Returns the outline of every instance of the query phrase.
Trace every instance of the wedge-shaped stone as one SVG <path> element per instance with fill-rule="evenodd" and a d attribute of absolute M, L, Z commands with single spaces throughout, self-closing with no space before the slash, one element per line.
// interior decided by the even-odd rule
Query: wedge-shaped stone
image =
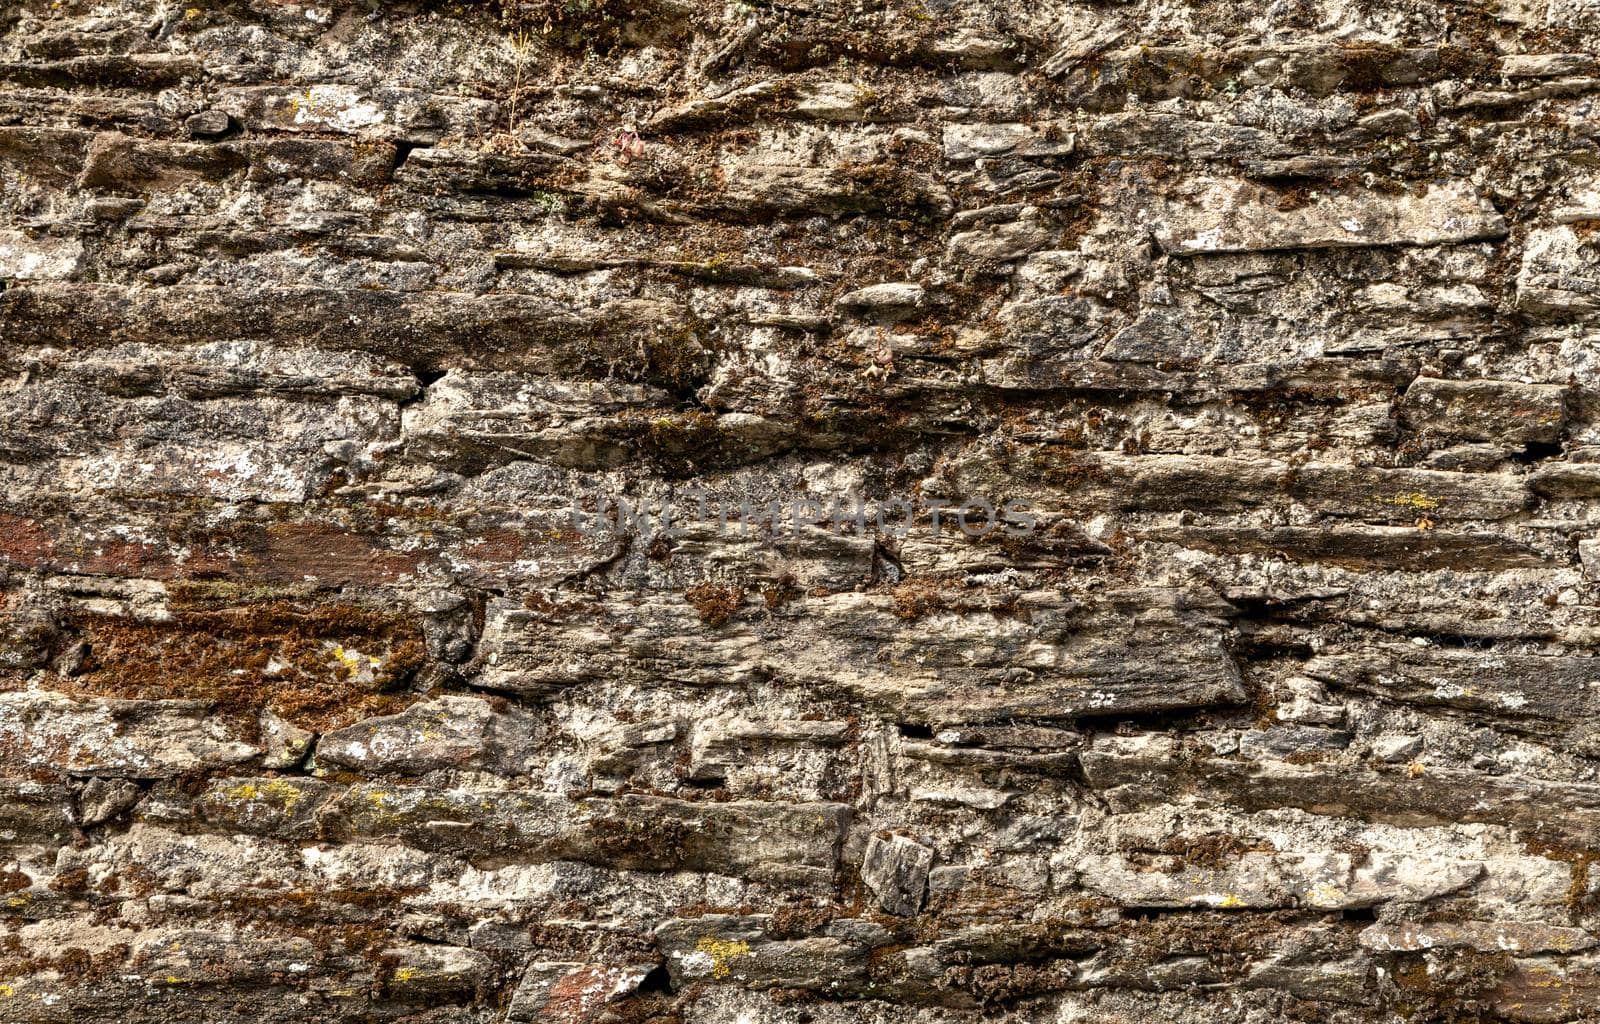
<path fill-rule="evenodd" d="M 875 895 L 880 906 L 889 913 L 905 916 L 914 915 L 921 909 L 926 894 L 929 872 L 935 855 L 932 849 L 904 836 L 894 835 L 886 839 L 876 835 L 868 841 L 861 868 L 861 879 Z"/>
<path fill-rule="evenodd" d="M 497 269 L 534 270 L 563 275 L 572 275 L 604 270 L 625 270 L 637 272 L 660 271 L 699 282 L 748 286 L 783 290 L 801 288 L 819 283 L 825 278 L 813 269 L 803 266 L 782 266 L 760 261 L 710 260 L 682 260 L 620 255 L 608 250 L 557 252 L 518 250 L 497 251 L 493 256 Z"/>
<path fill-rule="evenodd" d="M 655 939 L 665 955 L 667 968 L 677 987 L 696 983 L 731 984 L 754 988 L 780 988 L 825 991 L 831 994 L 851 994 L 867 988 L 868 954 L 871 940 L 887 941 L 887 934 L 871 925 L 861 929 L 833 928 L 839 934 L 825 934 L 779 940 L 768 935 L 769 915 L 708 915 L 697 918 L 667 921 L 656 930 Z"/>
<path fill-rule="evenodd" d="M 1422 649 L 1409 645 L 1365 646 L 1360 653 L 1322 655 L 1306 664 L 1305 673 L 1330 684 L 1412 704 L 1459 709 L 1477 719 L 1489 720 L 1549 735 L 1562 735 L 1586 752 L 1600 753 L 1600 659 L 1588 657 L 1499 654 L 1494 652 L 1448 649 Z"/>
<path fill-rule="evenodd" d="M 1499 520 L 1529 509 L 1534 499 L 1520 478 L 1507 475 L 1478 474 L 1312 463 L 1297 469 L 1286 487 L 1292 500 L 1324 514 L 1373 521 L 1410 521 L 1429 514 L 1434 518 Z"/>
<path fill-rule="evenodd" d="M 1501 976 L 1498 984 L 1484 995 L 1492 1010 L 1503 1019 L 1521 1024 L 1553 1024 L 1582 1021 L 1585 1015 L 1600 1003 L 1600 957 L 1587 955 L 1578 957 L 1533 958 L 1516 960 L 1511 970 Z"/>
<path fill-rule="evenodd" d="M 196 80 L 204 75 L 204 65 L 191 54 L 159 53 L 106 53 L 54 50 L 49 55 L 63 58 L 16 62 L 8 61 L 0 67 L 0 75 L 8 82 L 34 87 L 68 84 L 84 88 L 134 88 L 153 89 Z M 63 33 L 62 38 L 71 38 L 76 34 Z"/>
<path fill-rule="evenodd" d="M 944 130 L 943 143 L 945 159 L 955 163 L 971 162 L 986 157 L 1009 156 L 1027 158 L 1057 157 L 1072 154 L 1075 139 L 1062 123 L 1027 124 L 1021 123 L 948 124 Z"/>
<path fill-rule="evenodd" d="M 568 860 L 632 870 L 713 872 L 797 885 L 828 884 L 837 865 L 841 838 L 850 816 L 847 805 L 827 803 L 792 804 L 756 801 L 696 802 L 632 795 L 616 799 L 572 801 L 555 794 L 532 791 L 445 789 L 411 786 L 354 785 L 321 813 L 326 834 L 351 838 L 391 838 L 422 849 L 480 854 L 513 853 L 528 863 Z"/>
<path fill-rule="evenodd" d="M 1316 463 L 1295 467 L 1275 460 L 1181 455 L 1132 455 L 1037 449 L 1001 453 L 979 448 L 958 457 L 930 485 L 945 494 L 1010 492 L 1035 506 L 1079 509 L 1172 512 L 1225 512 L 1297 504 L 1324 515 L 1375 522 L 1410 523 L 1423 516 L 1448 520 L 1499 520 L 1529 509 L 1535 500 L 1521 477 L 1504 474 L 1483 474 Z"/>
<path fill-rule="evenodd" d="M 218 769 L 248 760 L 259 753 L 257 748 L 239 741 L 223 724 L 207 716 L 208 704 L 197 701 L 167 701 L 77 700 L 52 692 L 0 693 L 0 745 L 6 752 L 7 767 L 15 771 L 141 778 L 161 778 L 194 771 Z"/>
<path fill-rule="evenodd" d="M 1500 58 L 1501 72 L 1508 78 L 1516 79 L 1527 78 L 1540 78 L 1592 74 L 1597 70 L 1597 60 L 1592 54 L 1580 53 L 1539 53 L 1531 54 L 1504 55 Z"/>
<path fill-rule="evenodd" d="M 1566 388 L 1558 385 L 1489 380 L 1455 381 L 1419 377 L 1407 391 L 1400 411 L 1410 427 L 1436 437 L 1514 445 L 1554 442 L 1560 438 L 1566 418 L 1565 401 Z"/>
<path fill-rule="evenodd" d="M 1402 363 L 1319 356 L 1290 361 L 1249 361 L 1174 370 L 1148 364 L 1102 360 L 1051 354 L 1055 349 L 1085 351 L 1116 331 L 1103 323 L 1053 322 L 1047 307 L 1008 329 L 1004 338 L 1020 347 L 1036 343 L 1042 355 L 1011 355 L 979 362 L 984 382 L 1002 390 L 1047 390 L 1089 394 L 1153 391 L 1203 400 L 1214 400 L 1241 393 L 1275 392 L 1286 389 L 1343 400 L 1350 389 L 1382 385 L 1401 388 L 1412 378 Z M 1042 305 L 1036 302 L 1007 307 Z"/>
<path fill-rule="evenodd" d="M 1548 565 L 1548 558 L 1528 546 L 1495 533 L 1418 530 L 1415 525 L 1397 526 L 1372 525 L 1356 527 L 1175 527 L 1136 532 L 1141 539 L 1175 544 L 1229 556 L 1245 553 L 1282 555 L 1298 561 L 1322 563 L 1360 570 L 1505 569 Z"/>
<path fill-rule="evenodd" d="M 127 967 L 155 984 L 175 987 L 202 984 L 270 984 L 275 976 L 292 975 L 297 964 L 303 973 L 307 965 L 315 964 L 320 971 L 337 971 L 339 965 L 309 939 L 219 923 L 211 927 L 163 928 L 140 933 L 132 944 Z M 354 958 L 346 966 L 353 967 L 360 963 Z"/>
<path fill-rule="evenodd" d="M 93 189 L 168 189 L 203 180 L 220 180 L 246 167 L 246 158 L 232 146 L 165 142 L 134 138 L 111 132 L 98 134 L 90 145 L 80 182 L 83 187 Z"/>
<path fill-rule="evenodd" d="M 472 768 L 512 775 L 526 772 L 535 747 L 536 725 L 528 714 L 514 709 L 496 710 L 487 699 L 468 696 L 442 696 L 411 706 L 399 714 L 367 719 L 324 736 L 317 746 L 317 764 L 343 767 L 366 773 L 422 774 L 435 769 Z"/>
<path fill-rule="evenodd" d="M 1245 761 L 1197 754 L 1169 736 L 1104 737 L 1079 756 L 1087 780 L 1118 811 L 1168 803 L 1184 795 L 1203 794 L 1249 811 L 1290 806 L 1323 815 L 1363 818 L 1407 826 L 1452 823 L 1485 823 L 1510 826 L 1541 837 L 1584 845 L 1600 830 L 1600 785 L 1548 781 L 1522 776 L 1499 776 L 1416 764 L 1377 769 L 1333 768 L 1326 763 L 1296 764 L 1281 760 Z"/>
<path fill-rule="evenodd" d="M 91 384 L 45 381 L 7 394 L 0 411 L 11 430 L 0 448 L 13 458 L 36 458 L 51 455 L 81 455 L 91 459 L 111 452 L 133 461 L 119 446 L 124 444 L 140 453 L 168 450 L 187 453 L 191 463 L 170 473 L 222 474 L 237 450 L 249 450 L 264 462 L 272 448 L 262 440 L 269 438 L 288 455 L 312 462 L 325 445 L 346 441 L 358 444 L 393 435 L 399 423 L 388 403 L 369 397 L 348 397 L 316 406 L 277 396 L 221 397 L 200 401 L 162 395 L 123 398 L 108 394 L 116 385 L 102 379 Z M 158 469 L 124 470 L 118 475 L 142 480 L 160 475 Z"/>
<path fill-rule="evenodd" d="M 787 82 L 769 79 L 709 98 L 693 99 L 657 112 L 644 125 L 652 134 L 723 127 L 732 122 L 751 122 L 759 117 L 785 117 L 812 118 L 826 122 L 873 122 L 897 119 L 889 111 L 877 106 L 877 94 L 859 82 Z"/>
<path fill-rule="evenodd" d="M 366 394 L 398 401 L 414 397 L 422 390 L 410 369 L 366 352 L 328 350 L 246 341 L 223 341 L 176 349 L 157 345 L 131 344 L 100 351 L 76 353 L 70 358 L 58 350 L 46 349 L 28 354 L 50 370 L 46 376 L 120 395 L 167 391 L 189 399 L 206 399 L 232 395 L 279 394 L 329 396 Z"/>
<path fill-rule="evenodd" d="M 7 323 L 8 337 L 17 341 L 107 347 L 124 341 L 168 346 L 213 342 L 218 338 L 262 339 L 280 343 L 285 338 L 319 338 L 322 347 L 383 352 L 386 357 L 414 365 L 462 357 L 470 335 L 474 365 L 556 374 L 576 371 L 586 362 L 582 345 L 564 344 L 580 337 L 595 337 L 598 349 L 632 354 L 636 331 L 652 332 L 674 322 L 682 311 L 655 299 L 624 298 L 584 311 L 545 296 L 505 293 L 483 295 L 395 292 L 361 288 L 176 285 L 154 289 L 112 284 L 47 281 L 9 287 L 0 294 L 0 317 Z M 545 338 L 550 344 L 528 346 L 530 336 Z"/>
<path fill-rule="evenodd" d="M 519 459 L 533 459 L 586 468 L 614 465 L 629 455 L 615 428 L 615 416 L 663 403 L 666 393 L 650 387 L 609 382 L 563 381 L 511 373 L 475 373 L 452 371 L 430 386 L 423 400 L 405 408 L 402 431 L 418 458 L 473 465 L 496 465 Z"/>
<path fill-rule="evenodd" d="M 6 126 L 0 128 L 0 163 L 25 173 L 30 179 L 57 186 L 68 185 L 82 167 L 87 151 L 96 133 L 71 129 Z"/>
<path fill-rule="evenodd" d="M 927 305 L 927 288 L 915 282 L 886 282 L 863 287 L 846 293 L 835 300 L 838 306 L 882 315 L 887 314 L 909 316 Z"/>
<path fill-rule="evenodd" d="M 1077 150 L 1082 155 L 1130 158 L 1155 157 L 1184 160 L 1263 159 L 1289 156 L 1297 152 L 1294 144 L 1273 133 L 1259 128 L 1221 123 L 1215 120 L 1142 110 L 1104 115 L 1086 123 L 1077 136 Z"/>
<path fill-rule="evenodd" d="M 0 230 L 0 279 L 31 280 L 66 279 L 75 274 L 83 252 L 83 244 L 75 239 L 54 237 L 44 234 L 32 234 L 15 230 Z"/>
<path fill-rule="evenodd" d="M 1342 248 L 1395 245 L 1432 245 L 1504 238 L 1508 226 L 1499 213 L 1464 184 L 1430 185 L 1423 195 L 1362 192 L 1329 194 L 1295 209 L 1283 209 L 1279 193 L 1249 183 L 1217 180 L 1189 200 L 1169 207 L 1165 223 L 1155 230 L 1158 243 L 1168 254 L 1189 255 L 1313 248 Z"/>
<path fill-rule="evenodd" d="M 418 191 L 435 190 L 441 194 L 448 192 L 471 194 L 494 193 L 518 196 L 530 196 L 543 193 L 555 182 L 572 178 L 579 165 L 573 159 L 544 152 L 514 151 L 483 151 L 474 147 L 444 144 L 414 149 L 393 175 L 396 184 Z M 577 188 L 590 200 L 620 199 L 626 189 L 618 176 L 601 174 L 589 181 L 577 183 Z"/>
<path fill-rule="evenodd" d="M 757 801 L 693 802 L 646 796 L 628 796 L 613 800 L 595 800 L 579 803 L 579 815 L 555 849 L 560 858 L 636 870 L 677 870 L 711 872 L 803 887 L 830 884 L 838 864 L 840 844 L 852 813 L 847 805 L 832 803 L 784 803 Z"/>
<path fill-rule="evenodd" d="M 70 791 L 65 786 L 32 781 L 0 780 L 0 842 L 11 843 L 49 842 L 65 834 L 74 824 Z"/>
<path fill-rule="evenodd" d="M 739 221 L 765 217 L 855 213 L 899 215 L 918 213 L 941 217 L 949 215 L 953 204 L 945 187 L 931 175 L 886 165 L 848 165 L 825 167 L 757 163 L 723 165 L 722 172 L 726 178 L 723 192 L 704 201 L 685 204 L 684 211 Z"/>
<path fill-rule="evenodd" d="M 899 749 L 900 755 L 905 758 L 939 765 L 980 770 L 1010 769 L 1050 776 L 1060 776 L 1070 773 L 1077 764 L 1075 749 L 1038 751 L 999 750 L 902 740 Z"/>
<path fill-rule="evenodd" d="M 1120 855 L 1087 857 L 1077 864 L 1081 885 L 1130 906 L 1230 909 L 1273 909 L 1299 906 L 1326 909 L 1355 909 L 1395 900 L 1414 904 L 1458 891 L 1476 880 L 1484 871 L 1481 862 L 1396 857 L 1388 854 L 1372 854 L 1359 863 L 1345 853 L 1313 851 L 1287 854 L 1245 853 L 1232 863 L 1218 867 L 1191 865 L 1179 861 L 1168 867 L 1135 863 Z"/>
<path fill-rule="evenodd" d="M 46 481 L 62 481 L 77 492 L 138 496 L 159 493 L 238 500 L 305 501 L 339 461 L 328 453 L 342 445 L 352 449 L 396 434 L 400 419 L 390 403 L 369 396 L 352 396 L 317 404 L 270 396 L 228 397 L 199 402 L 165 395 L 115 399 L 98 388 L 55 382 L 44 382 L 6 394 L 0 402 L 0 414 L 12 428 L 0 443 L 0 455 L 17 462 L 59 461 L 43 468 Z"/>
<path fill-rule="evenodd" d="M 470 1001 L 494 970 L 494 962 L 485 954 L 463 947 L 428 943 L 404 943 L 387 948 L 381 955 L 384 960 L 395 965 L 387 986 L 387 996 L 399 1002 L 432 1004 Z"/>
<path fill-rule="evenodd" d="M 1590 498 L 1600 496 L 1600 463 L 1582 463 L 1554 462 L 1539 466 L 1529 477 L 1529 487 L 1541 497 L 1557 499 Z"/>
<path fill-rule="evenodd" d="M 475 685 L 544 696 L 580 682 L 621 679 L 719 685 L 772 677 L 867 701 L 904 721 L 978 723 L 1009 719 L 1077 719 L 1241 702 L 1245 696 L 1236 665 L 1222 645 L 1224 605 L 1203 595 L 1151 589 L 1108 594 L 1086 607 L 1057 592 L 1039 591 L 1017 595 L 1010 612 L 940 610 L 942 599 L 930 597 L 920 618 L 914 604 L 884 594 L 848 593 L 799 600 L 778 610 L 708 626 L 685 600 L 660 596 L 641 602 L 616 602 L 579 622 L 551 622 L 506 599 L 490 606 Z"/>
<path fill-rule="evenodd" d="M 784 720 L 756 720 L 734 717 L 712 719 L 696 724 L 691 741 L 690 777 L 696 779 L 725 779 L 731 769 L 751 763 L 751 758 L 767 750 L 784 747 L 805 748 L 821 748 L 836 747 L 844 741 L 850 725 L 843 721 Z"/>
<path fill-rule="evenodd" d="M 330 133 L 368 137 L 424 139 L 445 134 L 465 134 L 487 130 L 498 106 L 492 101 L 404 88 L 382 87 L 367 93 L 346 84 L 320 83 L 307 86 L 271 85 L 224 89 L 216 100 L 217 107 L 251 129 L 284 132 Z"/>
<path fill-rule="evenodd" d="M 764 80 L 712 97 L 696 98 L 656 112 L 644 124 L 646 131 L 659 134 L 714 127 L 735 119 L 751 120 L 766 107 L 778 105 L 787 98 L 792 90 L 787 83 L 776 80 Z"/>
<path fill-rule="evenodd" d="M 1361 932 L 1360 941 L 1364 947 L 1382 952 L 1406 952 L 1433 949 L 1467 948 L 1486 952 L 1543 953 L 1570 953 L 1594 948 L 1598 940 L 1581 928 L 1512 921 L 1446 921 L 1424 923 L 1374 924 Z"/>
<path fill-rule="evenodd" d="M 1543 320 L 1588 322 L 1600 311 L 1600 259 L 1596 258 L 1592 244 L 1573 224 L 1531 229 L 1522 250 L 1522 262 L 1516 281 L 1516 305 L 1518 309 Z"/>
<path fill-rule="evenodd" d="M 117 894 L 128 872 L 135 871 L 150 891 L 186 894 L 197 899 L 226 899 L 270 890 L 281 895 L 283 888 L 300 884 L 304 876 L 302 859 L 296 845 L 245 835 L 185 834 L 138 821 L 125 832 L 113 834 L 104 841 L 84 848 L 65 848 L 58 857 L 58 866 L 65 871 L 84 870 L 89 893 Z"/>
<path fill-rule="evenodd" d="M 232 831 L 278 838 L 314 838 L 317 834 L 318 813 L 324 804 L 342 791 L 341 786 L 303 777 L 233 776 L 214 780 L 191 803 L 171 798 L 148 801 L 136 812 L 139 820 L 174 826 L 195 818 L 211 826 Z"/>
<path fill-rule="evenodd" d="M 610 964 L 563 961 L 535 961 L 526 968 L 509 1004 L 506 1020 L 520 1024 L 526 1022 L 574 1024 L 600 1019 L 608 1005 L 631 995 L 655 967 L 653 962 Z"/>
<path fill-rule="evenodd" d="M 480 790 L 362 784 L 350 787 L 322 808 L 322 828 L 332 837 L 355 839 L 393 838 L 420 849 L 455 852 L 475 851 L 487 854 L 515 851 L 547 856 L 575 819 L 575 805 L 560 795 L 535 791 Z"/>
<path fill-rule="evenodd" d="M 956 233 L 950 238 L 949 247 L 954 256 L 1002 261 L 1018 259 L 1046 246 L 1054 239 L 1056 233 L 1036 222 L 1018 221 L 988 226 L 982 229 Z"/>
<path fill-rule="evenodd" d="M 408 188 L 524 195 L 543 193 L 562 195 L 573 205 L 670 220 L 692 217 L 746 224 L 781 217 L 854 214 L 947 217 L 953 208 L 949 192 L 935 176 L 887 162 L 857 161 L 830 166 L 814 166 L 797 162 L 757 162 L 733 159 L 706 170 L 718 180 L 718 189 L 684 193 L 674 184 L 660 190 L 671 195 L 656 200 L 639 186 L 650 186 L 653 180 L 611 163 L 590 163 L 533 153 L 502 155 L 456 146 L 414 150 L 394 178 Z"/>
<path fill-rule="evenodd" d="M 1251 952 L 1250 963 L 1243 979 L 1236 983 L 1240 988 L 1275 990 L 1303 999 L 1350 1005 L 1374 1005 L 1383 997 L 1372 981 L 1376 957 L 1356 944 L 1350 930 L 1334 915 L 1327 915 L 1316 921 L 1301 917 L 1291 918 L 1293 923 L 1242 941 Z M 1226 929 L 1231 933 L 1222 941 L 1233 944 L 1233 933 L 1248 930 L 1235 925 Z M 1160 936 L 1160 918 L 1152 922 Z M 1218 922 L 1228 927 L 1223 917 Z"/>

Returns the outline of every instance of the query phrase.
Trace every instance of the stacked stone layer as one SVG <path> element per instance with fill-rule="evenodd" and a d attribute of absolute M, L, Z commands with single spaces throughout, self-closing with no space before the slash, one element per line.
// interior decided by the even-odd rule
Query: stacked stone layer
<path fill-rule="evenodd" d="M 0 1021 L 252 1022 L 1198 1022 L 1584 1021 L 1600 1009 L 1600 156 L 1600 9 L 1590 0 L 1245 4 L 604 0 L 354 3 L 12 0 L 0 10 Z M 829 521 L 834 500 L 1020 503 L 1033 529 L 887 531 Z M 666 534 L 629 515 L 580 529 L 600 495 L 645 510 L 711 508 Z M 824 511 L 744 530 L 738 506 Z"/>

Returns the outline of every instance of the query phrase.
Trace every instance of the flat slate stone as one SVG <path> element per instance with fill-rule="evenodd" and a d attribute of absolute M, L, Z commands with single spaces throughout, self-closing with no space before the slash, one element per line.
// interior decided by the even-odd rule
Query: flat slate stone
<path fill-rule="evenodd" d="M 1169 206 L 1164 223 L 1156 228 L 1156 239 L 1162 250 L 1178 256 L 1297 249 L 1350 248 L 1397 245 L 1426 246 L 1503 238 L 1508 231 L 1505 219 L 1464 184 L 1430 185 L 1424 194 L 1330 193 L 1287 209 L 1279 193 L 1245 182 L 1218 181 L 1190 200 Z"/>

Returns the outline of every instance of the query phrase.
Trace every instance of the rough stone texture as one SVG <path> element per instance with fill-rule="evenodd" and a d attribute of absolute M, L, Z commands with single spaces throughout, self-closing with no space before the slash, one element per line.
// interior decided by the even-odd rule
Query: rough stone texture
<path fill-rule="evenodd" d="M 880 907 L 892 914 L 913 915 L 923 906 L 929 870 L 933 859 L 933 850 L 897 834 L 886 839 L 876 835 L 869 840 L 863 856 L 861 872 L 862 880 L 875 896 Z"/>
<path fill-rule="evenodd" d="M 336 1 L 0 0 L 0 1022 L 789 1024 L 1581 1022 L 1600 1010 L 1600 311 L 1600 8 L 1591 0 L 1246 4 L 1150 0 Z M 829 503 L 850 496 L 1026 504 L 1036 528 L 987 535 L 830 522 Z M 666 533 L 636 511 L 753 505 L 755 529 L 698 517 Z M 600 494 L 631 507 L 581 531 Z"/>

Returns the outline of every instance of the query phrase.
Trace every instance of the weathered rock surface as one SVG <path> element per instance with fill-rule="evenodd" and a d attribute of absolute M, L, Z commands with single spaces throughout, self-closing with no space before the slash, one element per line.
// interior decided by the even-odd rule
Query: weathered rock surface
<path fill-rule="evenodd" d="M 886 839 L 874 835 L 868 842 L 861 869 L 862 880 L 874 894 L 880 906 L 891 914 L 913 915 L 921 909 L 925 895 L 929 870 L 933 859 L 933 850 L 906 837 L 896 835 Z"/>
<path fill-rule="evenodd" d="M 1459 187 L 1429 186 L 1420 196 L 1329 193 L 1306 205 L 1286 209 L 1276 192 L 1249 184 L 1216 183 L 1170 214 L 1169 226 L 1156 232 L 1162 250 L 1181 255 L 1402 245 L 1433 245 L 1502 238 L 1508 230 L 1505 221 L 1487 202 Z"/>
<path fill-rule="evenodd" d="M 649 0 L 350 3 L 13 0 L 0 19 L 0 1022 L 179 1024 L 1240 1022 L 1579 1024 L 1600 1010 L 1600 131 L 1600 13 L 1592 2 L 1231 4 L 790 0 L 728 5 Z"/>

